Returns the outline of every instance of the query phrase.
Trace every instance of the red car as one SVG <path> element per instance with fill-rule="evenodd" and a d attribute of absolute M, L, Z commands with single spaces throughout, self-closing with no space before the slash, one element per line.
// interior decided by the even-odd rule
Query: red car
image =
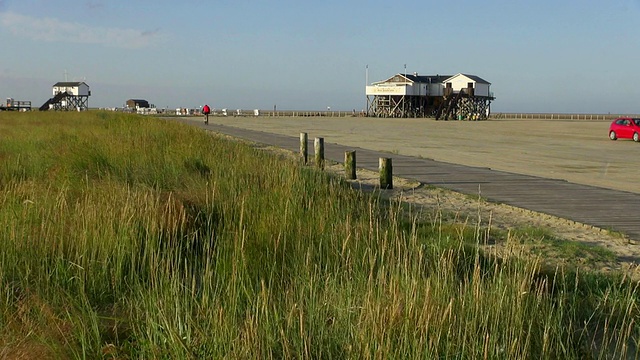
<path fill-rule="evenodd" d="M 640 142 L 640 118 L 621 117 L 614 120 L 611 124 L 609 128 L 609 137 L 611 140 L 624 139 L 632 139 L 636 142 Z"/>

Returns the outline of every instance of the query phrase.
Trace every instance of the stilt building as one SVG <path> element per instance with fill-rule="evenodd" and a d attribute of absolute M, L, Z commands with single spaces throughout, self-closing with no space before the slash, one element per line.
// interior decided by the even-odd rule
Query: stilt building
<path fill-rule="evenodd" d="M 48 100 L 40 107 L 40 111 L 53 110 L 81 111 L 88 110 L 88 100 L 91 95 L 91 92 L 88 85 L 83 82 L 59 82 L 53 85 L 53 97 Z"/>
<path fill-rule="evenodd" d="M 460 73 L 452 76 L 448 75 L 421 75 L 414 74 L 397 74 L 383 81 L 376 82 L 366 86 L 367 108 L 367 116 L 380 117 L 432 117 L 443 120 L 455 119 L 466 120 L 478 120 L 485 119 L 489 116 L 491 103 L 495 98 L 490 90 L 490 83 L 477 76 Z"/>

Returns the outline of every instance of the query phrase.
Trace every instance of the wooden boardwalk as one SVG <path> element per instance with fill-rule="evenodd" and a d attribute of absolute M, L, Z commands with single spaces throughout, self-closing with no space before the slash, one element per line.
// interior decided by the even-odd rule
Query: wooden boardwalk
<path fill-rule="evenodd" d="M 493 170 L 488 168 L 472 167 L 360 148 L 356 148 L 325 142 L 325 159 L 343 163 L 345 151 L 356 151 L 358 168 L 378 171 L 379 158 L 383 157 L 392 158 L 394 176 L 416 180 L 422 183 L 444 188 L 471 195 L 479 195 L 488 200 L 551 215 L 604 229 L 615 230 L 634 240 L 640 240 L 640 222 L 635 217 L 635 211 L 640 210 L 640 194 L 572 183 L 561 180 L 557 180 Z M 297 152 L 299 151 L 299 138 L 215 124 L 198 124 L 208 130 L 214 131 L 232 136 Z M 310 158 L 313 156 L 313 139 L 309 139 Z M 192 120 L 183 122 L 193 125 Z"/>

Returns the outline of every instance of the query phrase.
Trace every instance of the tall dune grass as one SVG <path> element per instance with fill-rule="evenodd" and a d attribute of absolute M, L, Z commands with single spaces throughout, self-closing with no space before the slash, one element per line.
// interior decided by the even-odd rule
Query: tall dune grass
<path fill-rule="evenodd" d="M 351 190 L 343 181 L 239 143 L 215 138 L 201 130 L 158 119 L 99 112 L 80 113 L 0 113 L 0 235 L 0 357 L 103 358 L 488 358 L 515 359 L 548 358 L 577 359 L 634 356 L 638 339 L 638 285 L 625 278 L 542 270 L 536 261 L 498 258 L 478 251 L 479 231 L 450 227 L 439 222 L 423 222 L 414 210 Z"/>

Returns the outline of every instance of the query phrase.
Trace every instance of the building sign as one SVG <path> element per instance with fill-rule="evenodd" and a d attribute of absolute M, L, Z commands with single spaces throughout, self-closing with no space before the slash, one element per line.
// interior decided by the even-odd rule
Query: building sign
<path fill-rule="evenodd" d="M 366 95 L 407 95 L 407 86 L 366 86 Z"/>

